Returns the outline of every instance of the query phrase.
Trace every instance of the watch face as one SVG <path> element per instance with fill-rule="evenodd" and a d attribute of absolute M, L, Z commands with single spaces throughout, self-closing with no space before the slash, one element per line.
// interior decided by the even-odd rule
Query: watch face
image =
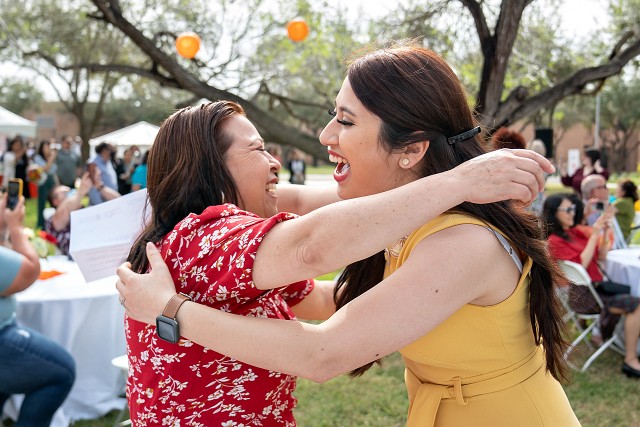
<path fill-rule="evenodd" d="M 175 320 L 162 315 L 161 315 L 156 318 L 157 335 L 162 339 L 168 342 L 172 343 L 176 343 L 179 341 L 180 337 L 178 324 Z"/>

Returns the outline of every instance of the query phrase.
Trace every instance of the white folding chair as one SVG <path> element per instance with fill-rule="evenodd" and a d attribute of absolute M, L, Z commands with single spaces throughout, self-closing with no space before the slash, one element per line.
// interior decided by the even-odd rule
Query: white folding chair
<path fill-rule="evenodd" d="M 565 353 L 564 357 L 568 364 L 574 369 L 584 372 L 606 349 L 610 348 L 624 355 L 624 350 L 619 346 L 623 341 L 619 335 L 620 327 L 620 321 L 615 329 L 611 337 L 592 353 L 584 363 L 580 369 L 568 360 L 570 354 L 583 340 L 592 352 L 593 348 L 588 337 L 596 329 L 602 329 L 601 326 L 600 314 L 584 314 L 576 312 L 571 308 L 567 295 L 563 300 L 561 295 L 563 304 L 568 313 L 565 319 L 572 318 L 579 332 L 578 338 L 574 339 L 570 346 Z M 584 267 L 580 264 L 570 261 L 561 260 L 558 263 L 566 278 L 571 282 L 578 286 L 584 286 L 588 288 L 601 310 L 605 309 L 604 303 L 593 286 L 590 277 Z M 580 320 L 586 321 L 589 325 L 583 329 L 580 324 Z"/>
<path fill-rule="evenodd" d="M 129 368 L 127 354 L 112 358 L 111 364 L 115 367 L 121 370 L 126 378 L 128 376 L 128 372 Z M 113 425 L 113 427 L 122 427 L 126 426 L 131 425 L 130 419 L 123 420 L 124 416 L 128 411 L 128 405 L 124 405 L 126 406 L 120 411 L 116 420 Z"/>

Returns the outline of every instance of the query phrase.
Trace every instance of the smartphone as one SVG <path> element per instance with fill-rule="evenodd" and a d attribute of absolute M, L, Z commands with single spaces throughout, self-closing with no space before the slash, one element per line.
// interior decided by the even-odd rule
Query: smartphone
<path fill-rule="evenodd" d="M 604 211 L 605 208 L 604 203 L 604 202 L 599 201 L 595 203 L 595 209 L 598 211 Z"/>
<path fill-rule="evenodd" d="M 19 178 L 9 179 L 8 186 L 8 190 L 7 207 L 13 211 L 18 203 L 23 192 L 23 180 Z"/>

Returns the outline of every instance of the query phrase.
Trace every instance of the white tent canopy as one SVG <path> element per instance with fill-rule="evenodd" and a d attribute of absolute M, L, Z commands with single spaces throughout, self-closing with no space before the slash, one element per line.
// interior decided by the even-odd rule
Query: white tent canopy
<path fill-rule="evenodd" d="M 126 149 L 134 145 L 138 146 L 143 153 L 149 149 L 153 143 L 158 132 L 159 127 L 143 121 L 137 123 L 98 137 L 89 140 L 89 144 L 91 148 L 91 156 L 95 155 L 94 147 L 103 142 L 107 142 L 116 147 L 119 156 L 122 156 Z"/>
<path fill-rule="evenodd" d="M 18 134 L 26 137 L 37 138 L 37 122 L 28 120 L 0 106 L 0 134 L 8 138 L 11 138 Z"/>

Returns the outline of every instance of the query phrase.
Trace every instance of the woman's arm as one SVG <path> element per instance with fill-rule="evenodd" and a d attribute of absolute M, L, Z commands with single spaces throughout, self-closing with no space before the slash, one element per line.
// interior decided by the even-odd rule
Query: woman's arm
<path fill-rule="evenodd" d="M 278 204 L 278 210 L 281 212 L 288 212 L 303 215 L 321 207 L 342 200 L 338 197 L 336 185 L 317 186 L 297 185 L 282 185 L 277 188 Z"/>
<path fill-rule="evenodd" d="M 56 208 L 51 220 L 54 229 L 60 231 L 66 228 L 70 221 L 71 212 L 81 208 L 84 197 L 86 197 L 90 190 L 93 186 L 93 182 L 89 175 L 89 171 L 82 174 L 80 185 L 77 192 L 59 203 L 59 204 Z"/>
<path fill-rule="evenodd" d="M 325 320 L 335 313 L 336 308 L 333 296 L 335 285 L 335 281 L 315 280 L 315 285 L 311 293 L 291 308 L 298 319 L 309 320 Z"/>
<path fill-rule="evenodd" d="M 461 225 L 439 232 L 426 238 L 416 246 L 403 266 L 378 285 L 339 310 L 327 321 L 319 325 L 280 320 L 251 318 L 226 313 L 187 301 L 179 311 L 178 316 L 182 336 L 227 355 L 257 366 L 307 378 L 321 382 L 400 349 L 427 333 L 467 303 L 487 305 L 502 301 L 512 293 L 518 280 L 519 272 L 510 258 L 490 231 L 474 225 Z M 174 292 L 156 292 L 157 283 L 171 281 L 170 275 L 157 250 L 149 250 L 148 255 L 153 268 L 150 275 L 137 275 L 125 268 L 120 268 L 118 273 L 123 281 L 118 283 L 118 289 L 124 297 L 128 315 L 148 310 L 149 315 L 140 319 L 150 324 Z M 142 300 L 137 293 L 149 293 L 149 288 L 156 288 Z"/>
<path fill-rule="evenodd" d="M 22 196 L 16 206 L 13 210 L 6 208 L 6 194 L 0 198 L 0 210 L 2 218 L 0 221 L 0 228 L 4 229 L 5 225 L 8 230 L 12 250 L 20 256 L 17 257 L 13 256 L 9 262 L 20 262 L 19 270 L 7 288 L 3 286 L 4 290 L 0 295 L 4 297 L 21 291 L 29 287 L 38 277 L 40 273 L 40 267 L 39 258 L 24 232 L 23 227 L 25 214 L 24 199 Z"/>
<path fill-rule="evenodd" d="M 297 219 L 279 223 L 266 234 L 258 248 L 252 273 L 255 286 L 259 289 L 269 289 L 336 270 L 342 266 L 377 253 L 389 244 L 411 232 L 443 212 L 465 201 L 485 203 L 512 198 L 529 201 L 543 188 L 544 180 L 542 165 L 549 171 L 554 169 L 547 160 L 530 150 L 498 150 L 475 158 L 449 171 L 423 178 L 390 191 L 359 198 L 337 202 L 316 210 Z M 289 267 L 273 269 L 273 265 L 283 265 Z"/>
<path fill-rule="evenodd" d="M 584 249 L 580 254 L 580 260 L 582 265 L 587 269 L 596 252 L 597 247 L 598 259 L 601 260 L 606 259 L 609 247 L 608 224 L 612 216 L 608 213 L 603 213 L 596 221 L 592 227 L 592 232 Z"/>
<path fill-rule="evenodd" d="M 46 163 L 43 167 L 44 172 L 49 172 L 52 167 L 55 163 L 57 156 L 57 154 L 58 150 L 52 149 L 47 159 L 44 159 Z"/>

